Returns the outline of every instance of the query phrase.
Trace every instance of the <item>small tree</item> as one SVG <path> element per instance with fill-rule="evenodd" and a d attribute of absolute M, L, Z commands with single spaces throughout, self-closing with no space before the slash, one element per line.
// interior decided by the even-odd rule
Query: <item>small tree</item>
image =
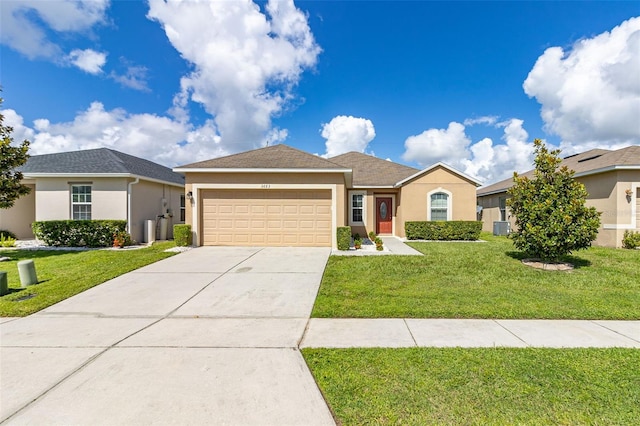
<path fill-rule="evenodd" d="M 557 260 L 573 251 L 590 247 L 593 240 L 595 240 L 600 223 L 600 214 L 594 207 L 585 207 L 585 201 L 588 194 L 583 184 L 573 179 L 574 172 L 565 166 L 559 167 L 562 161 L 558 156 L 559 150 L 549 151 L 541 140 L 537 139 L 533 142 L 535 146 L 535 168 L 533 180 L 514 172 L 514 184 L 507 192 L 512 197 L 506 201 L 516 219 L 516 230 L 510 236 L 513 240 L 515 247 L 529 255 L 546 260 Z"/>
<path fill-rule="evenodd" d="M 12 127 L 4 125 L 4 117 L 0 112 L 0 208 L 11 208 L 17 198 L 30 192 L 30 188 L 21 183 L 23 177 L 21 172 L 14 170 L 25 164 L 28 158 L 29 141 L 25 140 L 18 146 L 12 146 L 13 139 L 11 135 L 13 131 Z M 0 97 L 0 107 L 3 101 Z"/>

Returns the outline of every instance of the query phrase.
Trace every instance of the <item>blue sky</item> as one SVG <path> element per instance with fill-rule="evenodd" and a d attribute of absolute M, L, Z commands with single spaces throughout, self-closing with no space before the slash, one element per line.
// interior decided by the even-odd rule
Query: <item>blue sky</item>
<path fill-rule="evenodd" d="M 640 142 L 640 2 L 561 2 L 303 1 L 299 2 L 203 1 L 21 1 L 1 0 L 0 74 L 5 122 L 13 126 L 15 140 L 30 139 L 33 155 L 105 146 L 171 166 L 180 165 L 280 142 L 318 155 L 333 156 L 353 149 L 420 168 L 442 161 L 488 184 L 532 167 L 532 139 L 541 137 L 567 155 L 596 147 L 613 149 Z"/>

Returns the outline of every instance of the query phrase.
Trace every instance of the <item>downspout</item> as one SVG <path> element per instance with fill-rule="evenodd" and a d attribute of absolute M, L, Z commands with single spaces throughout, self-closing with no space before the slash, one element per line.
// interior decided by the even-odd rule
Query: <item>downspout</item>
<path fill-rule="evenodd" d="M 132 209 L 131 205 L 132 193 L 132 186 L 138 183 L 139 183 L 140 178 L 136 177 L 134 181 L 128 183 L 127 194 L 127 231 L 130 235 L 131 233 L 131 225 Z"/>

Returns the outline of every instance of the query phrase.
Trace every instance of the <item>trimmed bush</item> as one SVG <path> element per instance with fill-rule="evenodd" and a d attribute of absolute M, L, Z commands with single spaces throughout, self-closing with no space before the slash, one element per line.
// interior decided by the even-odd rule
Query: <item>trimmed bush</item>
<path fill-rule="evenodd" d="M 185 224 L 177 224 L 173 226 L 173 231 L 174 239 L 176 246 L 188 246 L 192 245 L 192 236 L 191 225 Z"/>
<path fill-rule="evenodd" d="M 450 241 L 455 240 L 470 241 L 474 241 L 478 239 L 482 228 L 482 222 L 476 221 L 409 221 L 405 223 L 405 231 L 407 239 L 412 240 L 422 239 L 423 240 L 433 240 Z"/>
<path fill-rule="evenodd" d="M 10 231 L 2 229 L 0 229 L 0 237 L 10 238 L 15 240 L 16 239 L 17 239 L 16 235 Z"/>
<path fill-rule="evenodd" d="M 114 235 L 126 231 L 126 226 L 127 222 L 123 220 L 61 220 L 57 221 L 45 221 L 33 222 L 32 227 L 35 237 L 51 246 L 76 247 L 111 247 L 114 241 Z"/>
<path fill-rule="evenodd" d="M 637 232 L 627 230 L 624 233 L 622 241 L 622 246 L 627 249 L 635 249 L 640 247 L 640 232 L 636 233 Z"/>
<path fill-rule="evenodd" d="M 337 246 L 339 250 L 349 250 L 350 245 L 351 241 L 351 227 L 348 226 L 344 227 L 337 227 Z"/>

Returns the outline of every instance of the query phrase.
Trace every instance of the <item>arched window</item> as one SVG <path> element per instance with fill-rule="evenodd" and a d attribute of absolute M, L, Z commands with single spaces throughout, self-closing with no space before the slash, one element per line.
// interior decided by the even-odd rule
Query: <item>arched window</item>
<path fill-rule="evenodd" d="M 427 220 L 432 221 L 446 221 L 451 220 L 452 216 L 451 205 L 452 193 L 441 188 L 436 189 L 428 194 L 428 201 Z"/>

